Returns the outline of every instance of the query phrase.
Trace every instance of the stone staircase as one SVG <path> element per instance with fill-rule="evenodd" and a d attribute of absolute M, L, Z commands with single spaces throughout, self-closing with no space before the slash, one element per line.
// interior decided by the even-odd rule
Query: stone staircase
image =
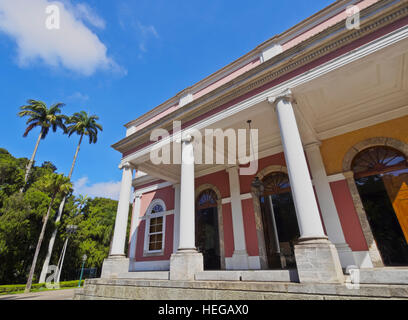
<path fill-rule="evenodd" d="M 120 274 L 116 279 L 94 279 L 86 280 L 84 289 L 76 289 L 75 299 L 79 300 L 122 299 L 151 300 L 294 300 L 303 299 L 311 300 L 366 299 L 408 299 L 408 268 L 380 268 L 372 269 L 350 270 L 350 275 L 346 275 L 346 280 L 345 284 L 323 283 L 297 283 L 297 270 L 234 271 L 208 271 L 197 273 L 194 281 L 169 281 L 169 272 L 165 271 L 149 272 L 135 272 Z"/>

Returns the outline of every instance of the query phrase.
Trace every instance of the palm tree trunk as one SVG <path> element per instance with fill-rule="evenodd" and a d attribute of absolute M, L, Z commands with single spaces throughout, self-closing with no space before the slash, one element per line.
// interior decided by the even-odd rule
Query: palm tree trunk
<path fill-rule="evenodd" d="M 55 198 L 57 193 L 54 193 L 49 206 L 48 209 L 47 213 L 43 222 L 42 230 L 41 231 L 37 245 L 29 275 L 25 290 L 25 293 L 29 293 L 31 289 L 32 284 L 32 280 L 34 273 L 37 261 L 41 246 L 45 233 L 46 227 Z"/>
<path fill-rule="evenodd" d="M 53 248 L 57 234 L 58 230 L 57 227 L 56 227 L 51 236 L 49 244 L 47 253 L 42 269 L 39 281 L 39 283 L 44 283 L 47 274 L 50 261 L 52 254 Z M 73 172 L 74 167 L 76 162 L 82 141 L 83 137 L 83 135 L 81 135 L 76 151 L 68 178 L 71 179 Z M 66 196 L 64 196 L 60 205 L 59 208 L 57 216 L 55 222 L 58 223 L 61 219 L 66 200 Z"/>
<path fill-rule="evenodd" d="M 29 177 L 34 161 L 39 145 L 40 142 L 43 134 L 42 129 L 37 140 L 34 151 L 30 160 L 27 166 L 25 175 L 24 186 L 20 189 L 20 193 L 22 193 L 23 192 Z"/>

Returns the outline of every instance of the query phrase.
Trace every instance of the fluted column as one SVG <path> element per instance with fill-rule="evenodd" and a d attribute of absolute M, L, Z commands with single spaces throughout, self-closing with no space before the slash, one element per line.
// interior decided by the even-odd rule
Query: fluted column
<path fill-rule="evenodd" d="M 119 168 L 123 171 L 122 178 L 120 195 L 117 212 L 115 223 L 114 233 L 112 243 L 110 255 L 111 257 L 116 256 L 125 256 L 125 246 L 127 227 L 129 211 L 129 205 L 130 201 L 132 184 L 133 174 L 133 168 L 130 163 L 126 162 L 127 163 L 121 164 Z"/>

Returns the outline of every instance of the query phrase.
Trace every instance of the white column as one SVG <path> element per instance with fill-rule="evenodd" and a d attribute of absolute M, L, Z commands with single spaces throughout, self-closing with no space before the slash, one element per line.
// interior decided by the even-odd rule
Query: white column
<path fill-rule="evenodd" d="M 309 239 L 327 238 L 324 233 L 322 224 L 309 172 L 301 140 L 297 124 L 292 105 L 292 95 L 290 89 L 279 96 L 268 98 L 269 102 L 276 105 L 277 114 L 288 172 L 298 221 L 301 238 L 302 240 Z"/>
<path fill-rule="evenodd" d="M 130 163 L 126 163 L 122 164 L 119 168 L 123 170 L 122 180 L 121 187 L 120 195 L 116 217 L 115 226 L 111 249 L 110 256 L 125 256 L 125 246 L 127 227 L 128 218 L 132 184 L 133 174 L 133 169 Z"/>
<path fill-rule="evenodd" d="M 232 265 L 228 266 L 232 269 L 248 269 L 249 267 L 248 256 L 246 248 L 242 206 L 241 197 L 239 177 L 239 170 L 238 166 L 228 167 L 227 171 L 229 175 L 230 193 L 231 199 L 232 221 L 233 227 L 234 247 L 234 251 L 232 259 Z"/>
<path fill-rule="evenodd" d="M 305 146 L 305 149 L 309 163 L 310 170 L 312 175 L 315 189 L 327 234 L 331 242 L 336 245 L 343 268 L 355 264 L 354 258 L 351 250 L 346 242 L 341 224 L 330 186 L 320 151 L 320 143 L 318 142 Z"/>
<path fill-rule="evenodd" d="M 130 239 L 129 258 L 131 259 L 135 259 L 135 255 L 137 239 L 138 230 L 140 222 L 140 213 L 141 199 L 142 195 L 140 194 L 136 194 L 132 213 L 132 224 L 130 232 Z"/>
<path fill-rule="evenodd" d="M 188 135 L 182 139 L 182 155 L 181 172 L 180 195 L 179 241 L 177 252 L 172 254 L 170 260 L 170 280 L 181 280 L 194 281 L 196 274 L 203 271 L 203 255 L 196 250 L 195 243 L 195 189 L 194 166 L 194 155 L 193 138 Z"/>
<path fill-rule="evenodd" d="M 195 243 L 195 195 L 194 160 L 194 150 L 192 142 L 193 138 L 190 136 L 186 136 L 182 141 L 182 162 L 181 166 L 180 203 L 180 219 L 179 246 L 178 251 L 187 250 L 196 250 Z"/>
<path fill-rule="evenodd" d="M 324 231 L 316 199 L 301 140 L 295 116 L 292 105 L 292 95 L 290 90 L 287 91 L 276 97 L 267 99 L 276 105 L 276 109 L 290 182 L 294 202 L 300 231 L 300 238 L 298 242 L 295 246 L 295 255 L 298 274 L 300 282 L 315 282 L 338 283 L 344 282 L 344 277 L 338 253 L 335 246 L 329 241 Z"/>
<path fill-rule="evenodd" d="M 179 247 L 180 226 L 180 184 L 175 184 L 174 186 L 173 184 L 175 198 L 174 201 L 174 225 L 173 244 L 173 253 L 176 253 Z"/>

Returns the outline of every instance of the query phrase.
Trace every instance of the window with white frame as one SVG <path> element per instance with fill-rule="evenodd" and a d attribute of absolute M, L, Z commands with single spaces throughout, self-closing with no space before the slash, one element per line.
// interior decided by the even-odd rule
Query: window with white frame
<path fill-rule="evenodd" d="M 162 252 L 164 245 L 165 223 L 165 214 L 166 210 L 164 202 L 159 199 L 155 199 L 150 205 L 146 213 L 146 225 L 145 248 L 145 252 L 150 253 L 155 253 Z"/>

